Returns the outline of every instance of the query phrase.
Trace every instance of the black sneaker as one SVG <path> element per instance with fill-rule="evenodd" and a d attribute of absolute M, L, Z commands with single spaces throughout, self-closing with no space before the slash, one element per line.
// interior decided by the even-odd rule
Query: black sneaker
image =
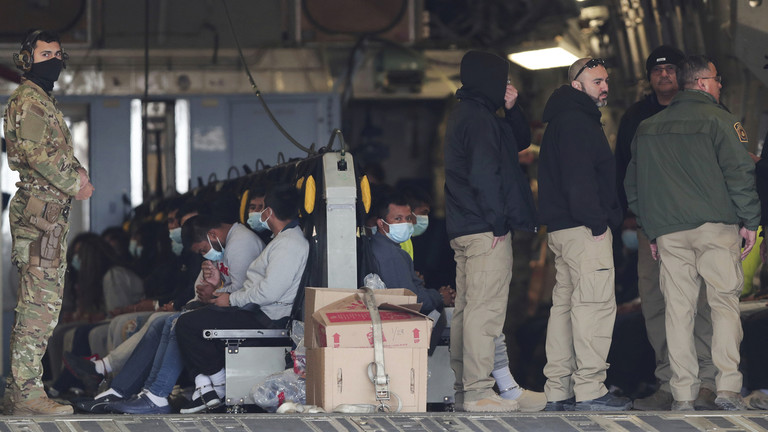
<path fill-rule="evenodd" d="M 215 390 L 212 389 L 196 398 L 184 406 L 180 411 L 181 414 L 187 414 L 196 413 L 216 408 L 222 405 L 222 402 Z"/>
<path fill-rule="evenodd" d="M 88 391 L 95 391 L 104 378 L 104 375 L 97 372 L 94 363 L 91 361 L 73 354 L 70 352 L 65 352 L 63 361 L 65 366 L 74 376 L 82 381 Z"/>
<path fill-rule="evenodd" d="M 575 403 L 575 396 L 567 399 L 559 401 L 548 401 L 545 406 L 544 411 L 573 411 Z"/>
<path fill-rule="evenodd" d="M 169 414 L 172 410 L 171 406 L 167 404 L 161 407 L 157 405 L 144 393 L 140 393 L 132 398 L 124 401 L 116 402 L 111 405 L 112 412 L 116 413 L 131 414 L 142 414 L 146 415 L 153 414 Z"/>
<path fill-rule="evenodd" d="M 616 396 L 609 393 L 599 398 L 577 402 L 574 409 L 577 411 L 622 411 L 632 409 L 632 402 L 629 398 Z"/>
<path fill-rule="evenodd" d="M 102 414 L 111 413 L 110 404 L 116 402 L 123 401 L 124 397 L 119 397 L 115 395 L 108 395 L 100 398 L 81 400 L 74 403 L 74 406 L 81 411 L 96 414 Z"/>

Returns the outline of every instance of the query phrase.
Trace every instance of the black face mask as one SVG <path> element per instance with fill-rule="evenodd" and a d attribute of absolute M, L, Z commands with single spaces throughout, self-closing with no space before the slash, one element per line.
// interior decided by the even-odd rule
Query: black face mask
<path fill-rule="evenodd" d="M 48 93 L 52 92 L 54 82 L 58 80 L 60 74 L 63 68 L 63 61 L 57 58 L 53 58 L 43 62 L 33 63 L 31 69 L 24 75 L 29 79 L 41 87 Z"/>

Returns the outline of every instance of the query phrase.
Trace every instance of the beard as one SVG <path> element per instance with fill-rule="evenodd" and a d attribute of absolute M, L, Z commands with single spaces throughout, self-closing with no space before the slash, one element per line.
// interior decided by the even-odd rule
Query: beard
<path fill-rule="evenodd" d="M 609 93 L 605 92 L 599 94 L 598 97 L 592 99 L 596 104 L 598 108 L 601 108 L 606 106 L 608 102 L 607 98 L 608 94 Z M 602 96 L 605 96 L 605 99 L 601 99 Z"/>

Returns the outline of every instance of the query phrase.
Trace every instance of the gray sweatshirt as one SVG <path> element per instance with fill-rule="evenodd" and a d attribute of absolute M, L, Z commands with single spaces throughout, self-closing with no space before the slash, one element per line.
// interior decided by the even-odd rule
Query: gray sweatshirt
<path fill-rule="evenodd" d="M 242 307 L 250 303 L 259 305 L 261 309 L 270 319 L 275 320 L 289 316 L 298 290 L 307 260 L 309 249 L 309 244 L 300 228 L 297 224 L 291 223 L 273 238 L 256 260 L 252 262 L 247 271 L 247 277 L 241 289 L 231 293 L 229 300 L 232 306 Z"/>

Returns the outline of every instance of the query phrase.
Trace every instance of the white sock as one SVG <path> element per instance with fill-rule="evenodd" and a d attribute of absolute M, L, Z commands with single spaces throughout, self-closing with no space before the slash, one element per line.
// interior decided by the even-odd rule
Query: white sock
<path fill-rule="evenodd" d="M 109 388 L 109 389 L 97 395 L 96 395 L 95 399 L 98 399 L 106 396 L 113 395 L 120 398 L 123 398 L 123 395 L 111 388 Z"/>
<path fill-rule="evenodd" d="M 95 370 L 98 374 L 105 375 L 106 375 L 105 366 L 105 362 L 101 359 L 94 359 L 96 360 L 91 360 L 92 363 L 94 363 Z"/>
<path fill-rule="evenodd" d="M 162 397 L 155 395 L 148 390 L 147 391 L 146 389 L 141 392 L 148 397 L 156 406 L 161 407 L 167 406 L 169 404 L 167 398 Z"/>
<path fill-rule="evenodd" d="M 217 386 L 224 385 L 226 381 L 226 375 L 225 370 L 223 367 L 222 369 L 213 375 L 209 376 L 211 383 L 215 386 Z"/>
<path fill-rule="evenodd" d="M 102 373 L 102 375 L 105 375 L 113 372 L 110 361 L 108 356 L 102 359 L 102 360 L 104 367 L 104 369 L 106 373 Z"/>
<path fill-rule="evenodd" d="M 224 398 L 226 394 L 226 384 L 223 384 L 219 385 L 214 385 L 214 389 L 217 395 L 220 399 Z"/>
<path fill-rule="evenodd" d="M 492 374 L 495 379 L 502 398 L 511 400 L 516 399 L 522 394 L 522 390 L 513 378 L 508 366 L 493 371 Z"/>
<path fill-rule="evenodd" d="M 193 393 L 192 398 L 193 400 L 198 398 L 202 395 L 200 389 L 207 386 L 213 386 L 210 379 L 207 375 L 199 374 L 195 378 L 195 385 L 196 389 Z"/>

